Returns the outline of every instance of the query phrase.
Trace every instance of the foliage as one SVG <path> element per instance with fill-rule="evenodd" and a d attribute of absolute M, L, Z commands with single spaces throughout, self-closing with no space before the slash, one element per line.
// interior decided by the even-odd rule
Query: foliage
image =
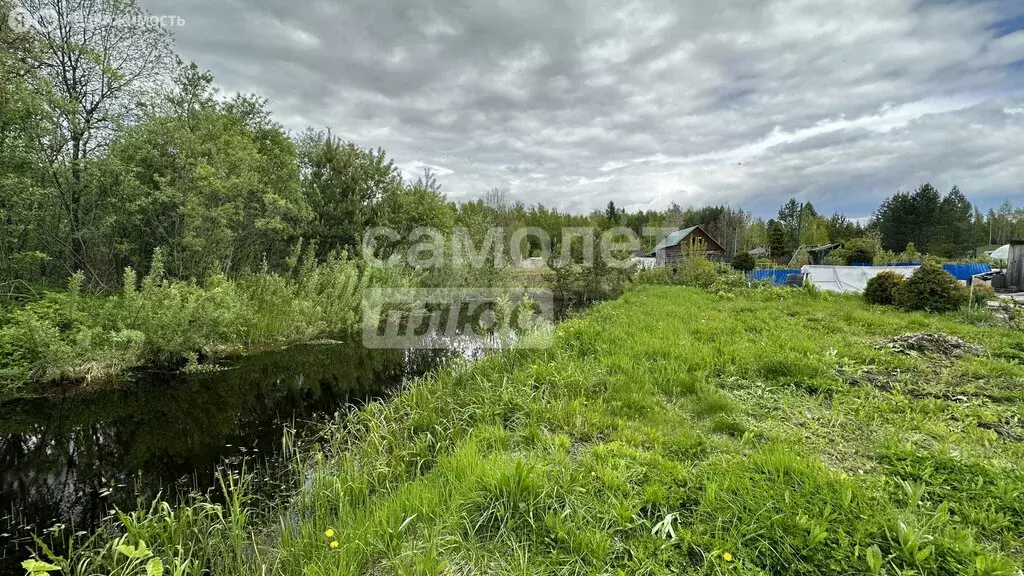
<path fill-rule="evenodd" d="M 38 250 L 37 240 L 55 225 L 57 218 L 54 214 L 43 215 L 35 213 L 32 218 L 18 218 L 22 214 L 33 212 L 32 206 L 40 201 L 43 192 L 40 182 L 44 150 L 39 144 L 53 127 L 54 118 L 47 109 L 45 94 L 33 88 L 42 80 L 31 63 L 38 55 L 37 44 L 30 33 L 16 33 L 10 26 L 0 25 L 0 100 L 3 104 L 0 108 L 0 286 L 5 284 L 4 280 L 14 278 L 32 282 L 38 281 L 50 259 L 48 255 Z M 0 0 L 0 14 L 5 20 L 12 7 L 10 0 Z"/>
<path fill-rule="evenodd" d="M 622 294 L 628 281 L 634 270 L 633 265 L 623 267 L 607 260 L 602 250 L 597 250 L 591 255 L 588 263 L 581 244 L 570 246 L 567 258 L 553 256 L 548 263 L 549 272 L 545 278 L 553 293 L 557 314 L 562 317 L 571 311 L 583 309 L 594 303 L 614 298 Z M 610 255 L 621 262 L 625 255 Z M 594 243 L 599 240 L 595 236 Z"/>
<path fill-rule="evenodd" d="M 885 249 L 898 253 L 906 251 L 909 244 L 924 252 L 947 257 L 961 257 L 971 252 L 979 245 L 984 243 L 985 228 L 985 221 L 980 212 L 972 207 L 958 187 L 954 186 L 944 198 L 931 184 L 922 184 L 914 193 L 899 192 L 885 200 L 876 212 L 872 223 L 882 234 Z"/>
<path fill-rule="evenodd" d="M 968 304 L 968 290 L 939 265 L 931 261 L 927 261 L 916 270 L 912 276 L 904 281 L 897 294 L 896 304 L 906 310 L 923 310 L 933 312 L 943 312 L 956 311 Z"/>
<path fill-rule="evenodd" d="M 45 152 L 39 156 L 40 182 L 46 190 L 34 198 L 48 210 L 63 208 L 58 215 L 47 214 L 59 228 L 51 231 L 51 254 L 69 269 L 85 271 L 91 283 L 101 272 L 95 270 L 94 258 L 100 250 L 92 245 L 103 237 L 104 212 L 115 200 L 110 197 L 110 189 L 92 174 L 91 161 L 102 154 L 118 127 L 137 113 L 139 107 L 155 101 L 158 88 L 167 81 L 174 62 L 171 37 L 164 27 L 150 25 L 147 13 L 136 0 L 84 0 L 80 1 L 20 0 L 19 6 L 31 14 L 42 14 L 61 25 L 39 26 L 31 32 L 46 49 L 28 52 L 30 67 L 39 73 L 30 76 L 33 90 L 39 95 L 52 122 L 48 124 L 43 146 Z M 25 207 L 33 217 L 39 205 Z"/>
<path fill-rule="evenodd" d="M 974 307 L 985 307 L 989 301 L 993 300 L 997 297 L 995 291 L 990 285 L 975 283 L 970 287 L 971 305 Z"/>
<path fill-rule="evenodd" d="M 262 523 L 255 520 L 265 504 L 232 496 L 234 504 L 206 512 L 208 504 L 147 509 L 109 521 L 103 534 L 65 559 L 39 558 L 67 568 L 86 565 L 89 573 L 117 573 L 127 562 L 117 546 L 142 547 L 171 567 L 179 557 L 220 574 L 486 573 L 677 573 L 823 574 L 828 573 L 1013 574 L 1020 569 L 1024 513 L 1019 496 L 1024 476 L 1016 467 L 1024 453 L 1009 427 L 1024 399 L 1014 383 L 1024 377 L 1018 357 L 1019 334 L 1009 329 L 964 325 L 951 317 L 877 309 L 847 295 L 813 300 L 801 291 L 753 290 L 736 299 L 678 286 L 649 286 L 560 325 L 552 349 L 513 350 L 445 368 L 396 395 L 339 418 L 324 433 L 325 444 L 296 455 L 291 496 Z M 985 356 L 936 360 L 875 349 L 877 339 L 917 330 L 954 334 L 987 346 Z"/>
<path fill-rule="evenodd" d="M 739 271 L 746 272 L 753 270 L 756 266 L 755 258 L 747 252 L 738 252 L 733 258 L 731 264 L 733 268 Z"/>
<path fill-rule="evenodd" d="M 973 218 L 976 227 L 981 226 L 982 230 L 981 238 L 986 238 L 985 232 L 987 232 L 987 243 L 991 245 L 1002 245 L 1013 239 L 1024 237 L 1024 207 L 1015 207 L 1007 200 L 997 209 L 990 209 L 984 218 L 977 209 Z M 982 244 L 986 242 L 978 242 Z"/>
<path fill-rule="evenodd" d="M 361 248 L 365 231 L 370 227 L 377 225 L 376 219 L 384 201 L 403 191 L 404 184 L 399 170 L 382 149 L 365 150 L 351 143 L 344 142 L 325 131 L 309 130 L 300 137 L 298 144 L 298 160 L 302 175 L 302 190 L 314 215 L 308 234 L 318 242 L 318 257 L 340 250 L 353 254 Z M 392 222 L 400 225 L 402 217 L 398 211 L 400 205 L 413 203 L 404 199 L 393 199 L 386 209 Z M 417 192 L 410 192 L 415 197 Z M 406 233 L 412 230 L 401 230 Z"/>
<path fill-rule="evenodd" d="M 718 275 L 718 267 L 708 259 L 704 242 L 698 239 L 682 247 L 679 261 L 671 264 L 676 282 L 683 285 L 710 288 L 715 282 Z"/>
<path fill-rule="evenodd" d="M 671 285 L 675 283 L 670 269 L 663 267 L 657 267 L 649 269 L 643 270 L 637 272 L 632 276 L 631 280 L 633 284 L 638 286 L 657 285 Z"/>
<path fill-rule="evenodd" d="M 921 263 L 924 257 L 917 249 L 913 242 L 909 242 L 904 250 L 894 262 L 913 263 Z"/>
<path fill-rule="evenodd" d="M 886 270 L 881 272 L 868 280 L 865 288 L 864 295 L 865 301 L 871 304 L 892 305 L 896 303 L 897 295 L 902 286 L 904 280 L 903 276 L 895 272 Z"/>
<path fill-rule="evenodd" d="M 110 235 L 118 241 L 116 264 L 148 268 L 148 258 L 158 246 L 164 250 L 166 270 L 170 277 L 200 279 L 219 272 L 231 276 L 257 271 L 265 259 L 278 271 L 290 251 L 289 242 L 300 236 L 310 213 L 300 191 L 294 146 L 280 126 L 270 121 L 264 100 L 240 96 L 217 104 L 211 77 L 193 65 L 181 70 L 176 91 L 169 98 L 171 114 L 155 115 L 125 131 L 112 143 L 109 157 L 96 166 L 121 201 L 110 217 Z"/>
<path fill-rule="evenodd" d="M 846 266 L 861 264 L 873 264 L 875 260 L 877 249 L 876 245 L 870 239 L 864 238 L 860 238 L 847 243 L 845 249 L 844 262 Z"/>
<path fill-rule="evenodd" d="M 373 225 L 382 227 L 408 234 L 421 229 L 429 229 L 450 237 L 454 227 L 457 214 L 455 207 L 447 201 L 433 175 L 428 169 L 417 182 L 407 187 L 398 187 L 381 198 L 377 217 L 372 221 Z M 410 247 L 410 235 L 396 241 L 386 239 L 378 244 L 379 248 L 376 256 L 381 259 L 385 259 Z"/>
<path fill-rule="evenodd" d="M 787 253 L 787 235 L 786 228 L 778 221 L 773 219 L 768 221 L 767 226 L 767 235 L 768 247 L 773 258 L 778 258 Z"/>
<path fill-rule="evenodd" d="M 262 344 L 305 341 L 321 335 L 349 333 L 358 323 L 363 291 L 379 272 L 373 268 L 363 272 L 350 260 L 336 258 L 322 265 L 309 264 L 290 278 L 270 273 L 255 274 L 236 281 L 219 274 L 211 277 L 203 284 L 167 278 L 159 250 L 149 273 L 137 284 L 134 270 L 126 268 L 122 293 L 108 296 L 93 296 L 82 293 L 83 275 L 74 275 L 67 292 L 53 292 L 10 313 L 0 330 L 0 379 L 7 388 L 33 381 L 104 378 L 147 363 L 180 363 L 198 353 L 208 356 Z"/>
<path fill-rule="evenodd" d="M 577 227 L 591 229 L 595 235 L 619 225 L 641 234 L 649 227 L 702 225 L 731 255 L 764 246 L 778 262 L 802 244 L 885 241 L 892 254 L 875 251 L 875 259 L 895 257 L 896 245 L 963 257 L 988 232 L 990 242 L 1018 234 L 1024 222 L 1022 209 L 1007 204 L 983 216 L 956 187 L 943 198 L 927 184 L 913 194 L 899 193 L 882 205 L 868 230 L 838 213 L 828 218 L 809 203 L 790 198 L 767 223 L 737 206 L 709 205 L 629 212 L 613 199 L 604 209 L 581 215 L 513 201 L 508 192 L 496 187 L 479 200 L 451 203 L 430 171 L 411 183 L 383 149 L 365 149 L 336 137 L 329 129 L 310 129 L 293 138 L 273 119 L 265 99 L 255 95 L 221 95 L 211 74 L 196 64 L 175 61 L 170 35 L 145 17 L 137 0 L 25 0 L 28 10 L 53 9 L 64 25 L 21 34 L 6 25 L 0 30 L 0 209 L 0 279 L 9 345 L 0 364 L 18 382 L 51 374 L 88 375 L 126 369 L 141 359 L 165 361 L 260 339 L 269 334 L 311 334 L 330 324 L 295 302 L 269 303 L 297 291 L 296 263 L 331 268 L 342 254 L 361 258 L 366 231 L 385 225 L 400 235 L 377 244 L 380 256 L 405 254 L 414 241 L 409 232 L 428 227 L 449 244 L 462 229 L 478 247 L 497 229 L 496 258 L 475 267 L 449 261 L 431 269 L 401 267 L 399 286 L 497 286 L 512 282 L 512 254 L 557 259 L 562 235 Z M 620 295 L 630 273 L 598 259 L 592 267 L 574 253 L 567 265 L 527 279 L 550 284 L 567 310 Z M 123 300 L 125 268 L 147 274 L 159 248 L 165 305 L 203 310 L 207 317 L 177 326 L 154 311 L 129 322 L 110 303 Z M 672 281 L 717 290 L 743 283 L 701 258 L 680 263 Z M 58 294 L 77 273 L 83 274 L 75 318 L 66 312 L 70 296 Z M 512 247 L 513 231 L 530 227 L 554 239 L 555 254 L 535 235 Z M 260 310 L 241 319 L 230 316 L 251 305 Z M 9 11 L 11 0 L 0 0 L 0 14 Z M 654 236 L 644 236 L 642 246 L 651 249 Z M 250 293 L 267 301 L 246 302 Z"/>

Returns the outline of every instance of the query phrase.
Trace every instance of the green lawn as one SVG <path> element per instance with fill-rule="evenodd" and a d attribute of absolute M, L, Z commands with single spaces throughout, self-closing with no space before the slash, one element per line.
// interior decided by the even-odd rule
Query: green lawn
<path fill-rule="evenodd" d="M 560 325 L 552 350 L 508 352 L 425 379 L 390 401 L 369 406 L 336 431 L 326 451 L 302 457 L 303 487 L 270 528 L 246 527 L 238 516 L 213 530 L 198 520 L 139 514 L 131 521 L 130 539 L 144 538 L 169 563 L 176 545 L 219 573 L 354 574 L 610 573 L 614 574 L 1017 574 L 1024 557 L 1024 443 L 1024 336 L 1018 331 L 970 326 L 945 317 L 868 307 L 858 299 L 772 289 L 717 295 L 682 287 L 645 287 Z M 984 356 L 955 359 L 903 355 L 874 348 L 879 339 L 908 332 L 945 332 L 984 346 Z"/>

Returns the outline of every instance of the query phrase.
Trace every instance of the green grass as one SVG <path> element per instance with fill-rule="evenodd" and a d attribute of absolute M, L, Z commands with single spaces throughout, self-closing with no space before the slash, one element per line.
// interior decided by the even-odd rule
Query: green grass
<path fill-rule="evenodd" d="M 1024 559 L 1024 448 L 1024 378 L 1022 334 L 1011 329 L 967 325 L 954 318 L 866 306 L 859 298 L 773 289 L 714 294 L 690 288 L 650 286 L 638 289 L 559 326 L 553 349 L 509 351 L 423 379 L 390 401 L 371 404 L 329 430 L 325 447 L 296 455 L 296 489 L 289 502 L 273 510 L 239 496 L 220 512 L 155 510 L 131 517 L 125 540 L 135 545 L 141 538 L 169 569 L 209 567 L 217 574 L 833 574 L 1017 574 Z M 986 355 L 956 359 L 900 355 L 874 348 L 880 338 L 918 331 L 945 332 L 985 346 Z M 72 555 L 72 561 L 118 574 L 141 573 L 141 562 L 94 543 Z M 123 533 L 123 524 L 109 527 L 107 536 Z"/>

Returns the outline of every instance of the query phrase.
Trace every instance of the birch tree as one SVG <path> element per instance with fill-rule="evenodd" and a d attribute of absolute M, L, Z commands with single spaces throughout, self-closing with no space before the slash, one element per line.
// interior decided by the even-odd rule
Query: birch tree
<path fill-rule="evenodd" d="M 35 89 L 44 99 L 59 128 L 48 135 L 49 165 L 50 178 L 66 223 L 64 247 L 71 266 L 82 269 L 94 279 L 96 274 L 90 269 L 88 236 L 96 206 L 102 199 L 89 194 L 86 179 L 86 162 L 109 142 L 118 126 L 128 121 L 152 100 L 155 94 L 164 88 L 174 69 L 175 62 L 170 34 L 134 0 L 15 0 L 30 17 L 38 43 L 35 66 L 39 73 Z"/>

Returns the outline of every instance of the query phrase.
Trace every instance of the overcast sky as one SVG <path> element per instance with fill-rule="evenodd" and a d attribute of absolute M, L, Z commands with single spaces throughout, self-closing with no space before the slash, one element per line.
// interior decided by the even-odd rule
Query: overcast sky
<path fill-rule="evenodd" d="M 1024 1 L 1004 0 L 983 3 L 895 0 L 674 0 L 634 2 L 534 0 L 142 0 L 153 14 L 181 16 L 186 24 L 173 29 L 179 54 L 211 70 L 224 91 L 254 92 L 269 98 L 277 119 L 296 133 L 307 126 L 330 127 L 337 135 L 365 146 L 382 147 L 410 174 L 431 166 L 451 200 L 477 198 L 493 187 L 506 187 L 514 198 L 575 211 L 602 207 L 610 200 L 632 210 L 728 202 L 767 217 L 788 197 L 812 201 L 820 211 L 841 211 L 853 217 L 869 215 L 885 195 L 929 181 L 943 191 L 955 184 L 984 209 L 1007 200 L 1024 205 Z"/>

